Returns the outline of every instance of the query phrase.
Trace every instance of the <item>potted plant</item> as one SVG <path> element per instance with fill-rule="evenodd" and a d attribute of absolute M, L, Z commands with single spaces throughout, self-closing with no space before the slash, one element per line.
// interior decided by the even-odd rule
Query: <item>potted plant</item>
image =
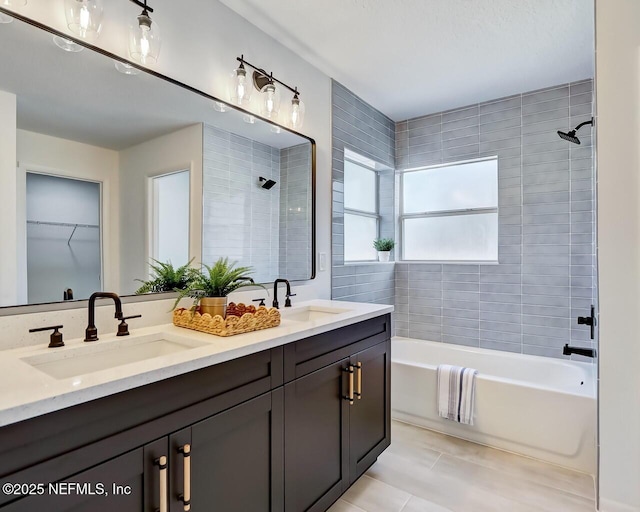
<path fill-rule="evenodd" d="M 251 286 L 263 286 L 254 283 L 250 275 L 254 270 L 250 267 L 236 267 L 236 262 L 229 262 L 228 258 L 219 258 L 212 267 L 204 264 L 202 269 L 194 272 L 193 278 L 185 289 L 180 291 L 174 309 L 182 298 L 189 297 L 194 299 L 193 309 L 199 306 L 201 314 L 219 315 L 224 318 L 226 313 L 227 297 L 230 293 L 241 288 Z"/>
<path fill-rule="evenodd" d="M 171 262 L 164 263 L 154 259 L 151 260 L 156 264 L 149 264 L 152 271 L 151 279 L 145 280 L 136 279 L 143 284 L 135 293 L 140 294 L 167 292 L 182 290 L 188 287 L 197 270 L 190 267 L 193 259 L 186 264 L 175 269 Z"/>
<path fill-rule="evenodd" d="M 378 260 L 381 262 L 388 262 L 390 258 L 390 254 L 391 250 L 395 247 L 395 241 L 391 238 L 379 238 L 374 240 L 373 244 L 374 248 L 378 251 Z"/>

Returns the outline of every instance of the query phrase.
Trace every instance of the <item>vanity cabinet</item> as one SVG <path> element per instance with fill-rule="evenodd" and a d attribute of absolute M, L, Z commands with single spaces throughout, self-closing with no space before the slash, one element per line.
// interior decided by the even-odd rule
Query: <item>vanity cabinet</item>
<path fill-rule="evenodd" d="M 386 315 L 287 345 L 284 349 L 285 473 L 285 512 L 323 512 L 362 475 L 390 443 L 390 317 Z"/>
<path fill-rule="evenodd" d="M 212 510 L 219 512 L 324 512 L 376 459 L 390 443 L 390 318 L 389 314 L 306 339 L 62 410 L 0 429 L 0 483 L 70 482 L 104 485 L 108 496 L 73 492 L 64 496 L 43 495 L 18 498 L 0 494 L 0 510 L 10 512 L 45 510 L 49 512 L 182 512 Z"/>

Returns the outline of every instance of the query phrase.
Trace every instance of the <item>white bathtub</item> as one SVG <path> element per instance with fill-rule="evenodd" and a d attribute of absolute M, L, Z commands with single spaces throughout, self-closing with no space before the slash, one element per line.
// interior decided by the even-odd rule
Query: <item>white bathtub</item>
<path fill-rule="evenodd" d="M 395 337 L 392 341 L 392 416 L 396 419 L 476 442 L 532 457 L 590 474 L 596 474 L 596 398 L 595 365 L 556 359 L 457 346 L 455 345 Z M 438 417 L 436 403 L 436 369 L 438 364 L 450 364 L 478 369 L 474 426 L 463 425 Z"/>

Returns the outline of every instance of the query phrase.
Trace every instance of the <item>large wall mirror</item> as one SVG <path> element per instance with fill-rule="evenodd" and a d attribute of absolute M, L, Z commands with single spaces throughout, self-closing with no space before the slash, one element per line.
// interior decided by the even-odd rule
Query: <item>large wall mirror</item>
<path fill-rule="evenodd" d="M 24 21 L 0 26 L 0 105 L 16 104 L 15 115 L 0 108 L 0 133 L 16 136 L 17 168 L 0 167 L 0 190 L 4 189 L 3 224 L 16 222 L 16 235 L 3 236 L 0 254 L 0 307 L 86 299 L 93 291 L 108 290 L 124 295 L 135 294 L 141 281 L 150 277 L 150 261 L 169 262 L 175 267 L 186 264 L 211 264 L 221 256 L 254 268 L 254 281 L 268 283 L 281 276 L 291 281 L 313 279 L 315 146 L 312 140 L 215 101 L 212 97 L 151 73 L 125 74 L 117 70 L 113 56 L 84 47 L 80 52 L 65 52 L 53 43 L 52 33 Z"/>

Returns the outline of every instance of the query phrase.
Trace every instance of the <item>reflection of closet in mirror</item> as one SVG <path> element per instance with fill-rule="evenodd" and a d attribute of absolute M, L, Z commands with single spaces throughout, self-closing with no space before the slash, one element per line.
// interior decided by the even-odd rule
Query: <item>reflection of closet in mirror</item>
<path fill-rule="evenodd" d="M 72 289 L 74 299 L 88 298 L 92 292 L 102 289 L 101 278 L 100 183 L 27 172 L 26 177 L 26 246 L 27 294 L 29 304 L 63 300 L 65 291 Z"/>
<path fill-rule="evenodd" d="M 175 268 L 187 263 L 189 259 L 189 217 L 190 205 L 189 201 L 190 187 L 189 169 L 150 178 L 151 184 L 151 193 L 150 258 L 164 263 L 171 262 Z"/>

